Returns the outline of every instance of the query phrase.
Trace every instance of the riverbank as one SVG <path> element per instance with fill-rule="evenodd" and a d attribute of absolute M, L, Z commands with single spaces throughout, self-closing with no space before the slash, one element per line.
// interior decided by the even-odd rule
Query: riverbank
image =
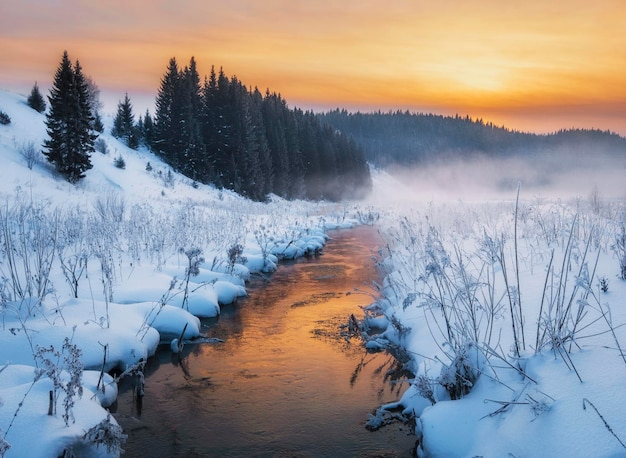
<path fill-rule="evenodd" d="M 234 196 L 224 196 L 216 192 L 209 200 L 191 202 L 171 200 L 162 203 L 128 202 L 119 196 L 99 197 L 94 206 L 86 208 L 70 202 L 56 205 L 24 200 L 20 194 L 12 197 L 0 218 L 4 228 L 2 242 L 6 256 L 3 264 L 2 329 L 0 333 L 0 359 L 6 363 L 0 370 L 0 423 L 3 435 L 0 444 L 0 456 L 59 456 L 67 450 L 104 456 L 117 456 L 123 447 L 124 434 L 107 410 L 117 397 L 117 380 L 109 372 L 140 378 L 146 360 L 155 354 L 159 345 L 178 339 L 182 342 L 202 337 L 201 318 L 217 317 L 222 307 L 246 295 L 245 283 L 252 274 L 266 275 L 275 269 L 280 259 L 289 259 L 319 252 L 326 242 L 325 229 L 354 226 L 343 207 L 340 213 L 333 213 L 332 207 L 312 203 L 279 201 L 256 205 Z M 33 430 L 37 430 L 37 441 L 31 440 Z"/>
<path fill-rule="evenodd" d="M 626 296 L 626 285 L 620 265 L 624 256 L 624 202 L 604 202 L 520 201 L 512 202 L 430 204 L 411 211 L 404 211 L 382 222 L 387 256 L 381 264 L 386 274 L 382 287 L 384 297 L 370 308 L 371 319 L 379 323 L 383 314 L 388 325 L 385 332 L 369 342 L 370 347 L 396 345 L 408 356 L 415 378 L 398 405 L 417 419 L 418 455 L 433 457 L 460 456 L 592 456 L 611 457 L 624 455 L 626 439 L 625 400 L 619 396 L 626 367 L 622 350 L 626 344 L 626 313 L 622 305 Z"/>

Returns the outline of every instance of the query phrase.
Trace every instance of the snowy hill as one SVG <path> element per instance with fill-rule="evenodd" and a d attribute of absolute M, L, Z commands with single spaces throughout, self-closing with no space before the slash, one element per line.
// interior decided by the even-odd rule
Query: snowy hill
<path fill-rule="evenodd" d="M 37 113 L 26 104 L 26 97 L 0 89 L 0 109 L 9 115 L 11 123 L 0 129 L 0 151 L 5 165 L 1 172 L 0 194 L 12 194 L 17 186 L 28 189 L 55 202 L 84 202 L 98 195 L 109 193 L 123 193 L 125 198 L 135 202 L 146 200 L 155 201 L 194 199 L 211 201 L 228 196 L 228 200 L 242 200 L 231 193 L 218 191 L 210 187 L 191 188 L 191 180 L 175 174 L 174 182 L 180 186 L 164 186 L 171 168 L 147 150 L 136 151 L 127 147 L 109 134 L 112 121 L 111 116 L 104 118 L 105 132 L 98 137 L 106 143 L 108 154 L 94 153 L 92 157 L 93 169 L 88 172 L 86 178 L 75 187 L 56 174 L 52 166 L 46 163 L 43 155 L 30 171 L 26 166 L 26 161 L 19 152 L 31 143 L 39 152 L 46 137 L 45 114 Z M 114 166 L 114 159 L 119 156 L 123 157 L 126 164 L 124 171 Z M 145 171 L 148 161 L 153 168 L 152 174 Z"/>

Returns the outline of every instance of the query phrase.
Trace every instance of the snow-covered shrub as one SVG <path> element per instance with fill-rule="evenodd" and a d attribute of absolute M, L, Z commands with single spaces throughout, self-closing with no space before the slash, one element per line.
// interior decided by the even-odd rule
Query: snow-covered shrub
<path fill-rule="evenodd" d="M 419 374 L 416 378 L 414 383 L 419 395 L 426 399 L 428 399 L 432 404 L 436 404 L 435 393 L 434 388 L 437 382 L 437 381 L 423 374 Z"/>
<path fill-rule="evenodd" d="M 452 400 L 460 399 L 469 393 L 478 379 L 483 369 L 486 360 L 475 344 L 470 342 L 463 345 L 458 349 L 450 365 L 442 367 L 440 375 L 437 379 L 437 383 L 444 387 Z"/>
<path fill-rule="evenodd" d="M 106 449 L 107 453 L 118 455 L 123 452 L 122 446 L 126 442 L 127 436 L 123 432 L 122 428 L 118 424 L 111 421 L 111 416 L 109 413 L 106 418 L 96 425 L 91 428 L 84 434 L 83 439 L 87 444 L 98 447 L 102 446 Z"/>
<path fill-rule="evenodd" d="M 116 226 L 123 222 L 126 208 L 126 201 L 122 195 L 115 193 L 108 193 L 104 196 L 99 196 L 94 203 L 94 207 L 98 215 L 104 224 L 111 226 Z"/>
<path fill-rule="evenodd" d="M 242 256 L 244 248 L 241 244 L 235 243 L 229 248 L 227 253 L 228 257 L 228 273 L 233 274 L 235 263 L 246 263 L 246 257 Z"/>
<path fill-rule="evenodd" d="M 62 214 L 60 218 L 62 222 L 59 226 L 59 232 L 57 240 L 57 258 L 61 267 L 62 273 L 71 289 L 74 298 L 78 298 L 78 289 L 80 279 L 87 274 L 88 261 L 91 255 L 89 247 L 87 243 L 87 221 L 83 212 L 78 209 L 69 209 Z"/>
<path fill-rule="evenodd" d="M 6 279 L 4 291 L 10 295 L 10 300 L 17 301 L 23 301 L 28 298 L 36 298 L 39 302 L 47 295 L 51 287 L 50 274 L 56 250 L 57 238 L 59 223 L 59 212 L 48 212 L 44 204 L 37 204 L 28 201 L 21 195 L 14 203 L 12 207 L 6 206 L 0 209 L 0 245 L 5 262 L 0 264 L 0 275 Z M 26 301 L 30 304 L 28 312 L 29 316 L 33 312 L 32 307 L 37 305 L 37 301 Z"/>
<path fill-rule="evenodd" d="M 105 140 L 104 139 L 99 137 L 95 140 L 94 145 L 94 149 L 98 152 L 102 154 L 107 155 L 109 152 L 108 146 Z"/>
<path fill-rule="evenodd" d="M 120 155 L 114 159 L 114 166 L 120 169 L 125 169 L 126 165 L 126 163 L 123 157 Z"/>
<path fill-rule="evenodd" d="M 73 410 L 76 396 L 82 397 L 83 391 L 82 381 L 83 365 L 81 361 L 81 350 L 66 337 L 61 350 L 56 350 L 53 345 L 46 347 L 42 347 L 38 346 L 35 356 L 35 360 L 41 364 L 46 376 L 53 382 L 52 415 L 56 414 L 56 404 L 61 390 L 65 393 L 63 404 L 64 410 L 62 417 L 66 425 L 69 426 L 70 420 L 74 421 Z"/>
<path fill-rule="evenodd" d="M 4 112 L 5 111 L 0 110 L 0 125 L 7 125 L 11 123 L 11 119 L 9 115 Z"/>
<path fill-rule="evenodd" d="M 165 173 L 164 173 L 160 170 L 159 169 L 158 174 L 158 175 L 161 179 L 164 187 L 169 188 L 173 188 L 175 183 L 174 176 L 171 170 L 169 170 Z"/>
<path fill-rule="evenodd" d="M 41 153 L 36 148 L 34 142 L 30 141 L 21 145 L 18 150 L 20 155 L 24 159 L 29 170 L 32 170 L 33 166 L 38 163 L 41 157 Z"/>
<path fill-rule="evenodd" d="M 185 269 L 185 275 L 184 284 L 185 284 L 183 301 L 182 306 L 183 309 L 188 309 L 189 285 L 191 277 L 199 275 L 200 271 L 200 264 L 204 263 L 204 259 L 202 256 L 202 250 L 198 247 L 185 250 L 182 247 L 180 250 L 181 253 L 184 253 L 188 260 L 188 264 Z"/>
<path fill-rule="evenodd" d="M 253 231 L 254 236 L 257 243 L 261 251 L 262 256 L 264 261 L 266 262 L 270 254 L 276 243 L 274 235 L 268 227 L 264 225 L 260 225 L 259 228 Z"/>

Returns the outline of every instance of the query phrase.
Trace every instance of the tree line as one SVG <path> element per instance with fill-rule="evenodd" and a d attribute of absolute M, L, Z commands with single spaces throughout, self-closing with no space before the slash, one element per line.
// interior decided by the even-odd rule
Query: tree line
<path fill-rule="evenodd" d="M 337 109 L 317 115 L 319 119 L 353 138 L 364 150 L 367 160 L 376 166 L 383 167 L 393 164 L 402 165 L 417 165 L 441 161 L 456 157 L 483 154 L 491 156 L 551 154 L 594 154 L 600 151 L 622 155 L 626 148 L 626 139 L 612 132 L 593 129 L 569 129 L 547 134 L 537 134 L 521 132 L 468 116 L 446 116 L 398 111 L 363 113 Z"/>
<path fill-rule="evenodd" d="M 371 189 L 371 177 L 362 149 L 346 135 L 323 123 L 311 112 L 290 108 L 280 94 L 267 90 L 264 95 L 257 89 L 249 89 L 234 76 L 229 78 L 221 69 L 217 74 L 212 67 L 210 75 L 201 81 L 194 58 L 182 69 L 172 57 L 162 79 L 156 99 L 154 118 L 148 111 L 136 121 L 131 101 L 127 94 L 118 104 L 111 133 L 132 148 L 145 145 L 175 169 L 194 181 L 232 190 L 253 200 L 264 201 L 271 193 L 289 199 L 336 200 L 361 197 Z M 60 174 L 72 183 L 78 182 L 92 166 L 90 156 L 94 151 L 94 142 L 102 128 L 98 107 L 97 87 L 83 73 L 79 61 L 72 65 L 66 50 L 55 76 L 48 100 L 50 106 L 46 116 L 48 138 L 44 144 L 44 154 Z M 45 105 L 36 83 L 28 100 L 29 105 L 40 112 L 45 111 Z"/>

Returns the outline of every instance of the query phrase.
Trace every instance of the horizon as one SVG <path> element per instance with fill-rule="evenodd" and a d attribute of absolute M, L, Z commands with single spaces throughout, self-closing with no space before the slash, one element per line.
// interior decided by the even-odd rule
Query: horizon
<path fill-rule="evenodd" d="M 183 67 L 195 56 L 201 78 L 209 74 L 212 65 L 249 86 L 280 93 L 290 106 L 318 112 L 341 108 L 352 112 L 405 111 L 480 119 L 513 130 L 534 133 L 548 133 L 571 128 L 608 130 L 626 137 L 626 36 L 620 29 L 626 17 L 626 5 L 619 0 L 599 0 L 595 2 L 557 0 L 505 6 L 494 0 L 474 0 L 467 2 L 444 0 L 435 5 L 425 1 L 391 0 L 382 7 L 372 0 L 353 5 L 324 0 L 313 4 L 301 1 L 274 0 L 260 5 L 250 0 L 235 0 L 226 6 L 189 0 L 175 7 L 165 0 L 154 9 L 140 1 L 127 4 L 112 0 L 89 6 L 75 0 L 62 0 L 54 5 L 29 0 L 5 7 L 0 19 L 0 47 L 4 55 L 0 88 L 27 95 L 36 81 L 46 96 L 64 49 L 73 61 L 80 60 L 83 70 L 99 86 L 105 114 L 112 114 L 127 92 L 137 116 L 154 109 L 154 100 L 171 56 Z"/>

